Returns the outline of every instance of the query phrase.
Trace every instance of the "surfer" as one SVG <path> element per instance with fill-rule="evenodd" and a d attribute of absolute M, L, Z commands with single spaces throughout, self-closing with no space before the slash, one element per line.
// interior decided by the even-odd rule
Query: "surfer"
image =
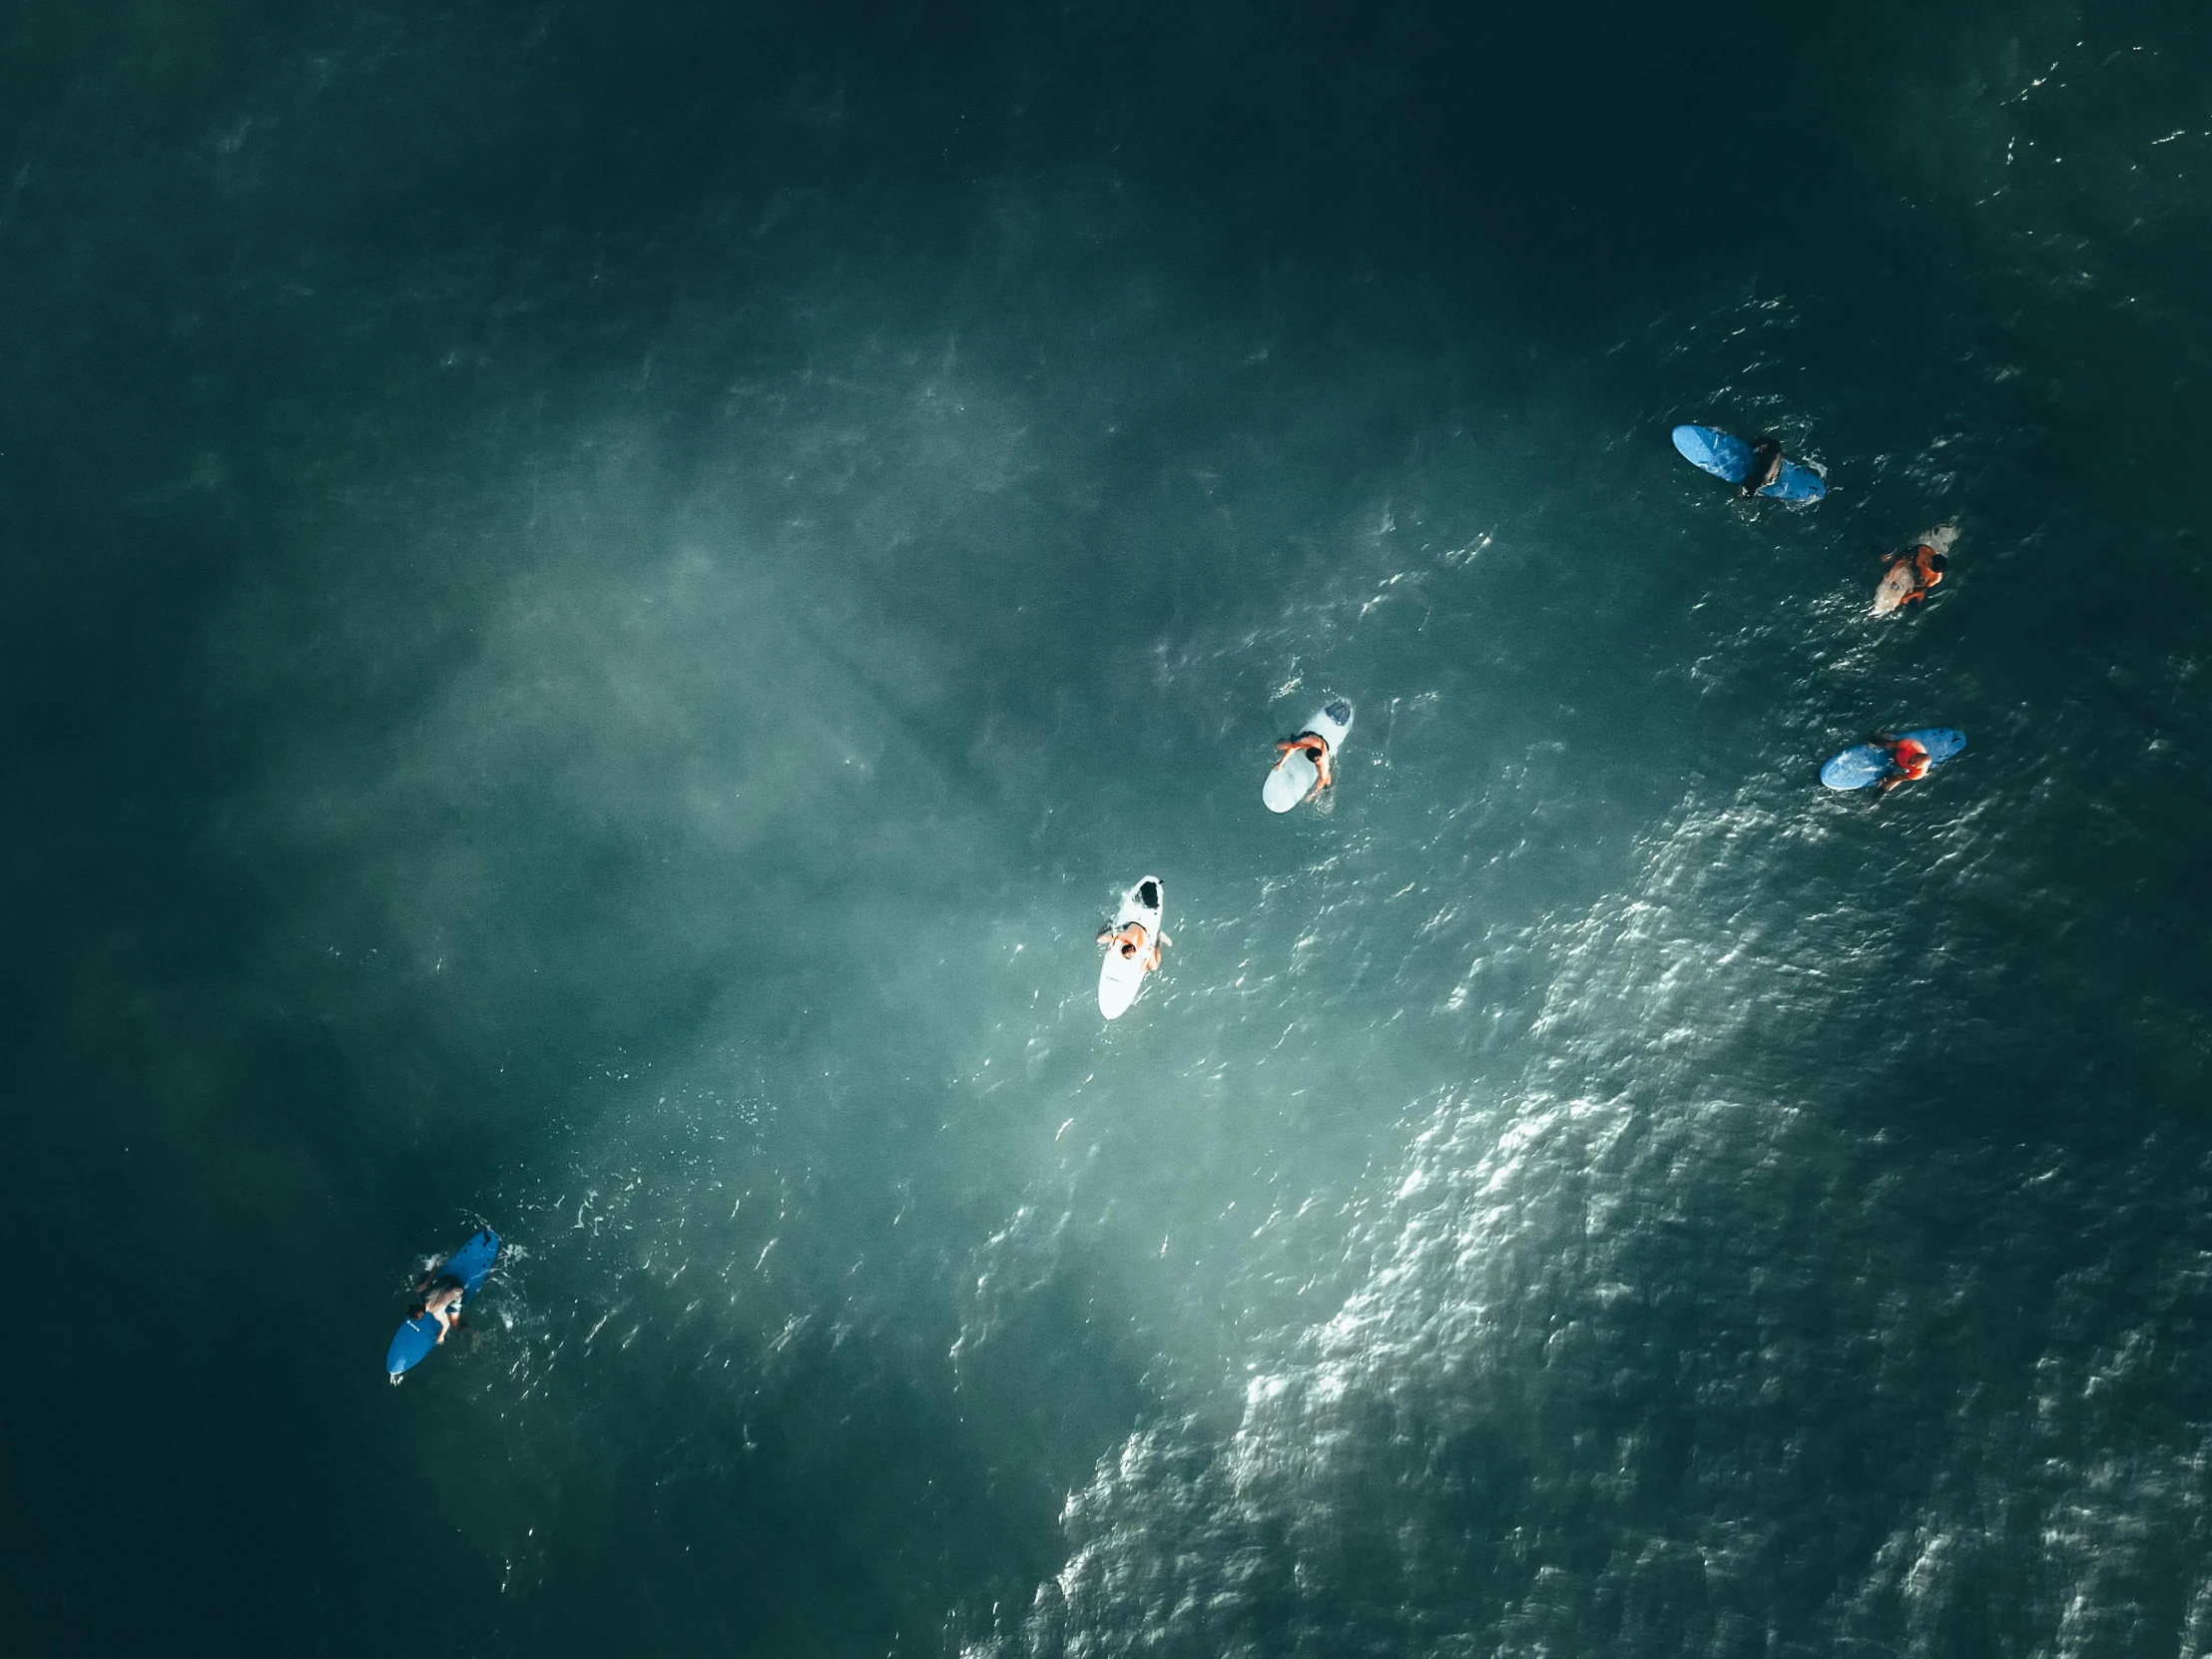
<path fill-rule="evenodd" d="M 1119 953 L 1123 959 L 1137 961 L 1142 972 L 1155 971 L 1161 964 L 1163 947 L 1171 942 L 1164 933 L 1154 942 L 1148 942 L 1149 931 L 1142 921 L 1130 921 L 1118 929 L 1110 925 L 1100 930 L 1096 941 Z"/>
<path fill-rule="evenodd" d="M 1885 570 L 1883 586 L 1903 585 L 1904 590 L 1897 601 L 1899 607 L 1925 599 L 1934 586 L 1939 583 L 1947 566 L 1947 557 L 1943 552 L 1924 543 L 1910 550 L 1890 557 Z"/>
<path fill-rule="evenodd" d="M 465 1289 L 459 1279 L 432 1269 L 419 1279 L 413 1290 L 418 1301 L 408 1310 L 408 1320 L 430 1317 L 438 1327 L 436 1342 L 442 1344 L 452 1330 L 464 1328 L 460 1311 Z"/>
<path fill-rule="evenodd" d="M 1098 1000 L 1101 1015 L 1112 1021 L 1128 1010 L 1149 976 L 1160 968 L 1165 947 L 1172 943 L 1162 927 L 1165 894 L 1160 879 L 1147 875 L 1130 887 L 1095 940 L 1105 949 L 1099 969 Z"/>
<path fill-rule="evenodd" d="M 1881 789 L 1886 792 L 1906 782 L 1925 779 L 1933 764 L 1928 748 L 1912 737 L 1899 739 L 1884 733 L 1876 733 L 1871 740 L 1889 753 L 1892 772 L 1881 781 Z"/>
<path fill-rule="evenodd" d="M 1311 800 L 1333 785 L 1329 740 L 1310 730 L 1292 739 L 1278 741 L 1276 747 L 1285 757 L 1294 752 L 1303 753 L 1315 767 L 1318 775 L 1317 781 L 1305 799 Z"/>
<path fill-rule="evenodd" d="M 1739 497 L 1749 498 L 1775 483 L 1780 476 L 1784 458 L 1780 443 L 1770 438 L 1764 438 L 1754 445 L 1745 477 L 1738 487 Z"/>

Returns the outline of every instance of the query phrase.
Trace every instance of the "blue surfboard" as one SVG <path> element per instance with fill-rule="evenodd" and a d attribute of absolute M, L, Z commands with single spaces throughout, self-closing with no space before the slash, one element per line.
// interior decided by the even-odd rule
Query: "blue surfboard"
<path fill-rule="evenodd" d="M 1688 424 L 1675 426 L 1671 436 L 1678 451 L 1699 468 L 1739 486 L 1749 474 L 1753 455 L 1753 445 L 1734 435 L 1710 427 Z M 1826 495 L 1826 481 L 1810 468 L 1786 458 L 1774 483 L 1757 492 L 1759 496 L 1799 504 L 1817 502 Z"/>
<path fill-rule="evenodd" d="M 457 1278 L 463 1286 L 463 1305 L 481 1289 L 500 1254 L 501 1238 L 489 1227 L 482 1229 L 440 1265 L 437 1275 Z M 402 1323 L 387 1349 L 386 1364 L 388 1374 L 394 1382 L 437 1347 L 438 1322 L 426 1314 Z"/>
<path fill-rule="evenodd" d="M 1868 788 L 1882 781 L 1894 771 L 1888 750 L 1871 743 L 1849 749 L 1831 759 L 1821 770 L 1821 783 L 1833 790 L 1846 791 Z M 1932 770 L 1961 752 L 1967 746 L 1964 734 L 1951 728 L 1915 729 L 1897 736 L 1919 741 L 1929 752 Z"/>

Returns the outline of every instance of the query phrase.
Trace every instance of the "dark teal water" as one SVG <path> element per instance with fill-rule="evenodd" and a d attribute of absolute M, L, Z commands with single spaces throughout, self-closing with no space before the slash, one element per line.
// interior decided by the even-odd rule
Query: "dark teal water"
<path fill-rule="evenodd" d="M 32 1653 L 965 1655 L 2182 1655 L 2212 1648 L 2212 1123 L 2207 1122 L 2205 393 L 2212 364 L 2212 41 L 2187 7 L 1886 6 L 1703 26 L 1653 7 L 1546 14 L 1345 7 L 67 6 L 28 0 L 0 24 L 0 682 L 5 714 L 8 1235 L 19 1304 L 6 1438 L 12 1636 Z M 512 1241 L 476 1345 L 390 1388 L 378 1364 L 413 1272 L 484 1219 Z M 1779 432 L 1832 476 L 1818 510 L 1740 509 L 1666 443 L 1678 419 Z M 1125 882 L 1161 874 L 1177 945 L 1131 1015 L 1101 1025 L 1091 935 Z M 1818 790 L 1817 763 L 1874 726 L 1960 725 L 1966 756 L 1875 809 Z M 1271 746 L 1332 692 L 1360 705 L 1334 813 L 1273 820 L 1257 801 Z M 1962 525 L 1950 580 L 1923 615 L 1867 618 L 1878 554 L 1944 518 Z"/>

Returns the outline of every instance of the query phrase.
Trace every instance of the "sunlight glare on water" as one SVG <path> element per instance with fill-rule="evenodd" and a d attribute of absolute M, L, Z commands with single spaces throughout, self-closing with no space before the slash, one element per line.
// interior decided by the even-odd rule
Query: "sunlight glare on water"
<path fill-rule="evenodd" d="M 1558 22 L 1499 10 L 1014 9 L 216 6 L 85 20 L 37 0 L 1 45 L 0 527 L 5 536 L 17 1260 L 62 1305 L 19 1367 L 25 1642 L 136 1652 L 215 1629 L 242 1652 L 963 1654 L 973 1659 L 1585 1654 L 2202 1654 L 2212 1639 L 2204 1493 L 2208 1172 L 2201 856 L 2207 604 L 2196 390 L 2207 362 L 2202 29 L 2166 10 L 1886 6 L 1700 35 L 1634 7 Z M 488 1220 L 507 1250 L 465 1333 L 392 1388 L 377 1362 L 419 1269 Z M 1669 446 L 1677 422 L 1772 433 L 1830 481 L 1817 508 L 1741 504 Z M 1163 879 L 1172 946 L 1126 1015 L 1100 1020 L 1096 931 L 1141 872 Z M 1882 800 L 1822 790 L 1821 761 L 1879 729 L 1965 729 L 1959 757 Z M 1340 696 L 1358 709 L 1328 797 L 1279 818 L 1260 799 L 1275 748 Z M 1925 606 L 1872 616 L 1884 555 L 1955 520 L 1951 575 Z"/>

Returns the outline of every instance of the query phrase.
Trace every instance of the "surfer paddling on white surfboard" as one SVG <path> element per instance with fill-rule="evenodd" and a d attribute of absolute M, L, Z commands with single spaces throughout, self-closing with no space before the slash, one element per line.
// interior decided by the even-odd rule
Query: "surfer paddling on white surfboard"
<path fill-rule="evenodd" d="M 1908 551 L 1888 556 L 1885 571 L 1876 591 L 1873 614 L 1882 615 L 1925 600 L 1934 587 L 1943 580 L 1949 549 L 1958 534 L 1955 525 L 1942 525 L 1930 532 L 1925 540 Z"/>
<path fill-rule="evenodd" d="M 1148 930 L 1142 922 L 1133 921 L 1121 928 L 1105 927 L 1097 936 L 1097 942 L 1116 952 L 1125 960 L 1137 962 L 1141 971 L 1148 972 L 1157 970 L 1161 964 L 1163 947 L 1172 941 L 1163 933 L 1157 940 L 1149 940 Z"/>
<path fill-rule="evenodd" d="M 1297 737 L 1277 742 L 1278 759 L 1263 784 L 1263 799 L 1270 812 L 1284 815 L 1306 801 L 1316 803 L 1316 811 L 1326 811 L 1334 796 L 1326 796 L 1334 784 L 1334 767 L 1355 719 L 1352 703 L 1341 698 L 1332 700 L 1315 713 Z"/>
<path fill-rule="evenodd" d="M 1307 731 L 1292 739 L 1278 741 L 1276 747 L 1285 757 L 1294 752 L 1303 754 L 1316 770 L 1317 780 L 1303 799 L 1312 800 L 1334 785 L 1331 761 L 1331 747 L 1327 739 L 1312 731 Z"/>
<path fill-rule="evenodd" d="M 1099 984 L 1100 1011 L 1109 1019 L 1118 1018 L 1132 1004 L 1145 979 L 1160 967 L 1164 948 L 1172 942 L 1163 929 L 1164 890 L 1159 878 L 1147 875 L 1127 890 L 1111 921 L 1097 934 L 1097 942 L 1104 947 Z"/>

